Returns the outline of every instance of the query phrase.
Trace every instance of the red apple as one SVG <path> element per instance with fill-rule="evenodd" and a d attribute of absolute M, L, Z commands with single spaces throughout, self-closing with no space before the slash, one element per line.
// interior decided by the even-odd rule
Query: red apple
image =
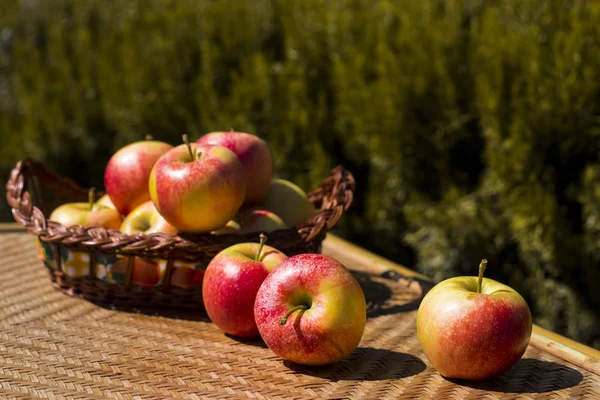
<path fill-rule="evenodd" d="M 130 262 L 132 263 L 132 273 L 131 280 L 135 285 L 144 286 L 153 286 L 159 283 L 162 276 L 162 271 L 158 262 L 154 260 L 137 257 L 133 257 L 133 261 L 131 261 L 131 257 L 122 257 L 105 268 L 110 269 L 111 278 L 107 276 L 100 278 L 113 283 L 122 283 Z M 119 279 L 115 278 L 119 275 Z"/>
<path fill-rule="evenodd" d="M 356 349 L 362 337 L 366 322 L 366 303 L 364 294 L 358 282 L 348 270 L 336 260 L 319 254 L 301 254 L 289 258 L 283 262 L 266 277 L 257 294 L 254 309 L 256 323 L 261 336 L 269 348 L 283 359 L 301 364 L 314 365 L 324 365 L 336 362 L 346 357 Z"/>
<path fill-rule="evenodd" d="M 147 259 L 143 259 L 139 257 L 135 257 L 133 265 L 132 280 L 133 283 L 140 286 L 153 286 L 159 283 L 162 275 L 162 271 L 161 270 L 158 262 L 153 260 Z"/>
<path fill-rule="evenodd" d="M 515 290 L 499 282 L 482 277 L 487 261 L 483 260 L 480 266 L 479 277 L 469 276 L 451 278 L 436 285 L 423 299 L 418 311 L 417 320 L 417 333 L 425 355 L 442 376 L 477 381 L 489 379 L 507 370 L 521 358 L 525 351 L 529 342 L 532 330 L 532 317 L 527 303 Z"/>
<path fill-rule="evenodd" d="M 166 221 L 157 211 L 152 201 L 148 200 L 137 207 L 126 216 L 121 225 L 120 230 L 125 233 L 129 234 L 140 233 L 144 233 L 148 234 L 157 232 L 161 232 L 173 235 L 177 235 L 177 229 Z"/>
<path fill-rule="evenodd" d="M 132 282 L 137 285 L 142 286 L 152 286 L 157 285 L 160 281 L 162 274 L 158 262 L 152 260 L 135 257 L 133 268 L 132 278 Z"/>
<path fill-rule="evenodd" d="M 75 225 L 80 225 L 88 227 L 93 226 L 99 226 L 108 229 L 119 229 L 121 222 L 121 216 L 119 212 L 102 204 L 94 203 L 94 189 L 90 189 L 89 203 L 80 202 L 63 204 L 55 209 L 50 215 L 49 220 L 58 222 L 67 227 Z"/>
<path fill-rule="evenodd" d="M 288 227 L 279 216 L 267 210 L 261 209 L 252 209 L 250 210 L 246 210 L 240 214 L 240 225 L 241 227 L 239 231 L 241 233 L 262 232 L 266 233 L 281 229 L 285 229 Z"/>
<path fill-rule="evenodd" d="M 159 141 L 147 140 L 130 144 L 117 151 L 110 159 L 105 170 L 104 181 L 106 191 L 114 205 L 121 214 L 126 215 L 139 205 L 151 199 L 148 188 L 148 181 L 150 173 L 156 161 L 164 154 L 173 147 L 169 144 Z"/>
<path fill-rule="evenodd" d="M 196 143 L 203 144 L 217 145 L 226 147 L 235 153 L 239 159 L 244 169 L 247 185 L 247 190 L 244 203 L 258 205 L 265 197 L 269 189 L 273 173 L 273 162 L 271 153 L 267 144 L 259 137 L 251 134 L 238 132 L 215 132 L 206 134 L 199 139 Z"/>
<path fill-rule="evenodd" d="M 235 154 L 223 146 L 206 146 L 187 143 L 174 148 L 162 156 L 156 163 L 150 175 L 149 186 L 152 200 L 158 211 L 166 220 L 180 231 L 187 232 L 208 232 L 221 228 L 236 215 L 243 201 L 246 189 L 243 168 Z M 183 139 L 187 141 L 187 136 Z"/>
<path fill-rule="evenodd" d="M 285 254 L 274 248 L 264 245 L 265 236 L 261 234 L 261 243 L 243 243 L 228 247 L 215 256 L 206 269 L 203 282 L 202 292 L 205 308 L 209 317 L 223 332 L 240 337 L 253 337 L 258 335 L 258 331 L 254 317 L 254 300 L 261 284 L 270 271 L 287 258 Z"/>
<path fill-rule="evenodd" d="M 309 200 L 306 194 L 300 187 L 289 181 L 281 179 L 273 179 L 266 197 L 262 203 L 262 207 L 276 214 L 290 227 L 298 226 L 304 222 L 314 213 L 315 209 L 313 205 Z"/>
<path fill-rule="evenodd" d="M 187 265 L 176 262 L 173 267 L 173 271 L 171 277 L 171 285 L 183 288 L 190 288 L 202 284 L 203 280 L 204 272 L 202 269 L 195 269 L 193 265 Z"/>

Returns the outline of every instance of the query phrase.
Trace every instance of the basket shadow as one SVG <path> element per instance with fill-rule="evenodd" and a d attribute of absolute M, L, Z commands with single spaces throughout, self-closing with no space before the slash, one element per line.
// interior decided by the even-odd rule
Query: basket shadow
<path fill-rule="evenodd" d="M 226 337 L 242 344 L 249 345 L 262 348 L 268 348 L 267 346 L 262 339 L 263 338 L 258 337 L 250 338 L 242 338 L 233 336 L 229 334 L 224 334 Z"/>
<path fill-rule="evenodd" d="M 393 277 L 382 276 L 362 271 L 351 270 L 352 275 L 356 278 L 364 292 L 367 306 L 367 318 L 374 318 L 380 316 L 412 311 L 418 309 L 423 296 L 413 291 L 403 289 Z M 88 298 L 87 300 L 100 307 L 107 309 L 124 312 L 152 316 L 158 316 L 175 319 L 194 321 L 211 322 L 200 304 L 197 310 L 193 309 L 146 306 L 138 304 L 130 305 L 117 302 L 113 303 L 94 300 Z"/>
<path fill-rule="evenodd" d="M 580 372 L 568 366 L 549 361 L 526 358 L 520 360 L 508 371 L 490 380 L 481 382 L 470 382 L 462 380 L 452 379 L 448 380 L 462 386 L 466 386 L 477 389 L 507 393 L 517 393 L 521 394 L 532 393 L 544 393 L 573 387 L 579 384 L 584 378 Z"/>
<path fill-rule="evenodd" d="M 425 364 L 419 358 L 409 354 L 394 351 L 390 350 L 366 347 L 359 347 L 349 356 L 345 359 L 335 364 L 326 366 L 308 366 L 284 361 L 284 365 L 297 374 L 307 375 L 324 379 L 334 382 L 341 381 L 373 381 L 394 380 L 408 377 L 419 374 L 426 369 Z"/>
<path fill-rule="evenodd" d="M 367 318 L 375 318 L 381 316 L 417 310 L 419 306 L 423 296 L 411 290 L 403 289 L 397 281 L 391 278 L 362 271 L 351 270 L 352 275 L 356 278 L 364 292 L 367 306 Z"/>
<path fill-rule="evenodd" d="M 94 305 L 109 310 L 135 314 L 140 314 L 150 316 L 155 316 L 179 320 L 206 322 L 210 322 L 207 313 L 202 309 L 194 310 L 157 307 L 127 306 L 129 305 L 113 304 L 109 303 L 93 302 Z"/>

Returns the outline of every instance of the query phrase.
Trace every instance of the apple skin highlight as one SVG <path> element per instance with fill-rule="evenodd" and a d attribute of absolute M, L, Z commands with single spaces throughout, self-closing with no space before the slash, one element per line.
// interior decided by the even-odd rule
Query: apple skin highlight
<path fill-rule="evenodd" d="M 268 275 L 258 292 L 254 308 L 255 319 L 261 336 L 270 349 L 285 360 L 308 365 L 324 365 L 334 363 L 344 358 L 356 349 L 362 337 L 366 322 L 366 303 L 364 294 L 358 282 L 342 264 L 331 258 L 316 254 L 301 254 L 290 258 L 282 263 Z M 290 310 L 298 305 L 305 305 L 309 309 L 296 311 L 289 315 L 285 323 L 281 324 L 282 317 Z"/>

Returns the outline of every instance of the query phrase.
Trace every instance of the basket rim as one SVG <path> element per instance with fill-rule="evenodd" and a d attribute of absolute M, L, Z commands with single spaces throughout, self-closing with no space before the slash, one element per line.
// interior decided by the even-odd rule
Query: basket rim
<path fill-rule="evenodd" d="M 34 203 L 31 191 L 35 190 L 30 180 L 39 176 L 56 182 L 60 185 L 83 195 L 87 190 L 76 184 L 73 180 L 50 171 L 40 162 L 30 158 L 19 160 L 13 169 L 6 184 L 6 197 L 16 222 L 26 227 L 29 233 L 33 234 L 46 243 L 61 244 L 71 249 L 76 249 L 90 253 L 117 254 L 128 256 L 158 257 L 186 261 L 194 259 L 198 252 L 216 250 L 238 243 L 259 241 L 260 232 L 237 234 L 214 235 L 209 233 L 195 234 L 138 233 L 130 234 L 97 226 L 89 226 L 75 225 L 67 227 L 57 222 L 49 221 L 42 211 Z M 324 179 L 318 187 L 307 194 L 309 199 L 317 209 L 305 222 L 297 226 L 278 230 L 269 233 L 269 244 L 277 248 L 293 243 L 322 241 L 327 231 L 332 228 L 352 204 L 356 184 L 353 175 L 339 164 L 331 170 L 331 174 Z M 103 194 L 98 191 L 97 196 Z"/>

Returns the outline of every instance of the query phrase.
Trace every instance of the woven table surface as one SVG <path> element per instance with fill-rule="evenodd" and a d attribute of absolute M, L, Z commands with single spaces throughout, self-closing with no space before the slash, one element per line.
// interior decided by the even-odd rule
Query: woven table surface
<path fill-rule="evenodd" d="M 600 374 L 597 363 L 570 362 L 531 344 L 522 360 L 506 373 L 488 382 L 475 384 L 443 379 L 431 366 L 422 352 L 416 336 L 415 323 L 416 313 L 422 293 L 416 284 L 367 266 L 349 265 L 365 291 L 368 304 L 368 321 L 360 347 L 344 361 L 329 367 L 306 367 L 284 363 L 259 340 L 239 341 L 222 334 L 201 312 L 179 312 L 171 310 L 115 309 L 68 297 L 52 288 L 45 269 L 37 259 L 33 237 L 24 233 L 1 233 L 0 253 L 0 398 L 17 399 L 41 398 L 74 399 L 187 399 L 208 398 L 345 399 L 365 398 L 380 399 L 478 399 L 497 398 L 600 399 Z"/>

